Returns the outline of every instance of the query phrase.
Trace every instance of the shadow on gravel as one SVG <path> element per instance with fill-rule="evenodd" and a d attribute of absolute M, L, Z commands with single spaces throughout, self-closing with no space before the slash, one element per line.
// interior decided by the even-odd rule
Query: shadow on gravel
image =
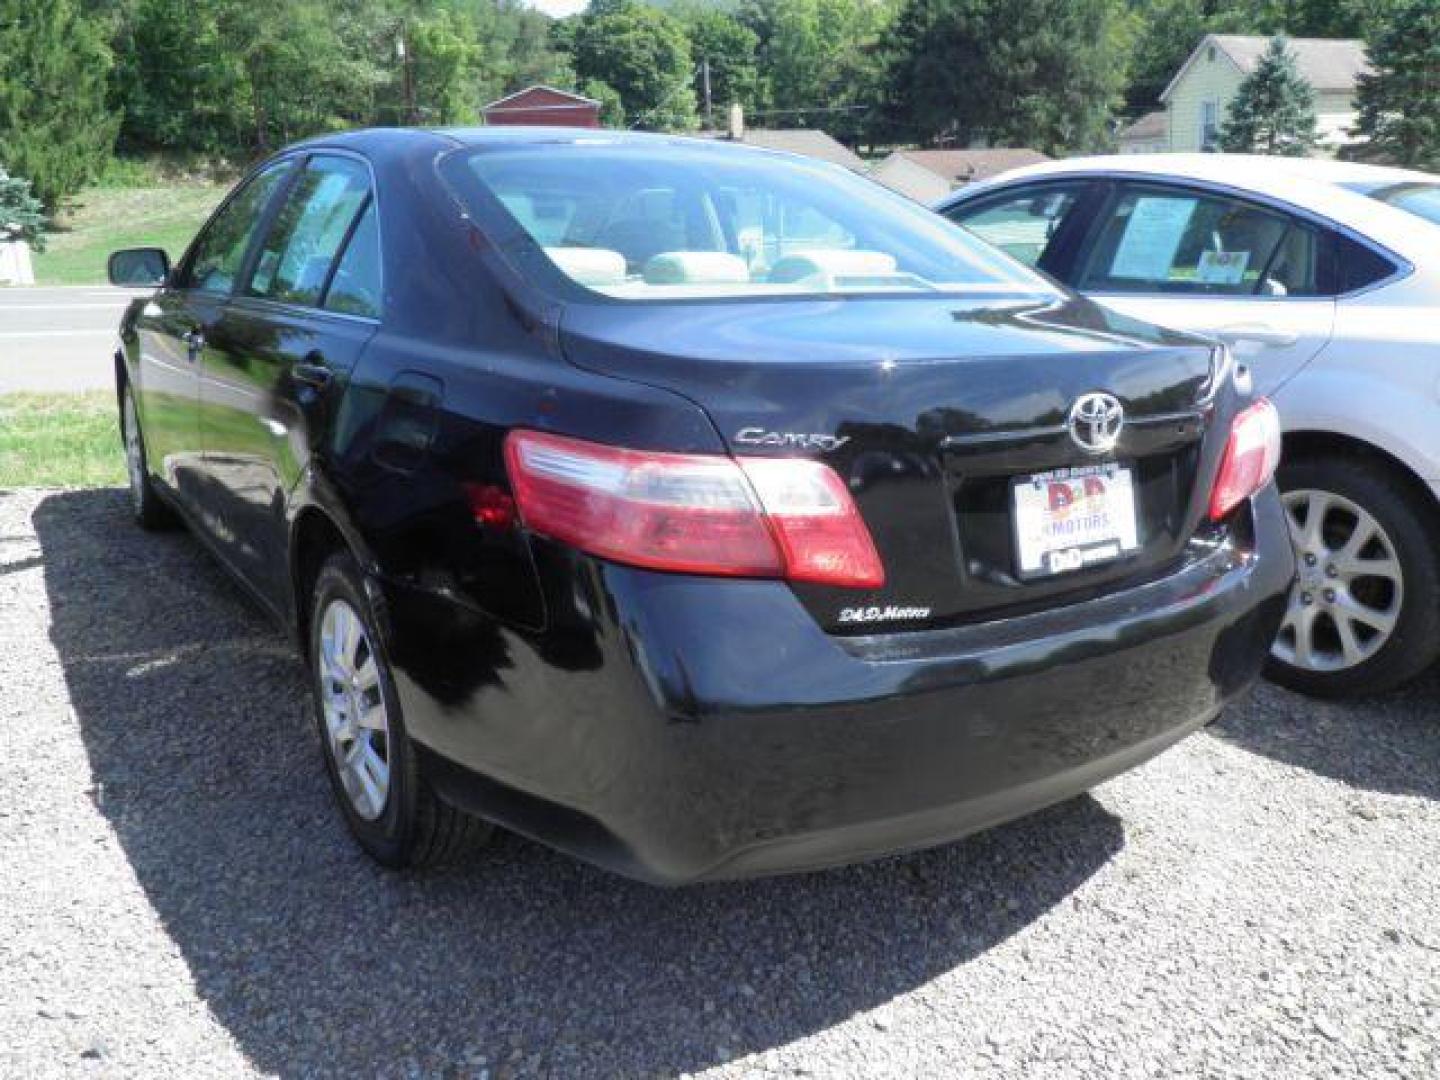
<path fill-rule="evenodd" d="M 144 535 L 129 524 L 122 492 L 94 491 L 50 496 L 35 511 L 57 646 L 97 783 L 95 796 L 207 1005 L 259 1069 L 284 1074 L 470 1074 L 487 1064 L 495 1075 L 653 1075 L 695 1070 L 798 1039 L 878 1006 L 977 957 L 1062 902 L 1122 846 L 1122 824 L 1089 797 L 961 843 L 927 853 L 823 874 L 667 891 L 627 882 L 510 836 L 463 866 L 425 877 L 380 872 L 352 847 L 332 806 L 306 713 L 301 667 L 289 648 L 187 534 Z"/>
<path fill-rule="evenodd" d="M 1308 699 L 1266 683 L 1257 687 L 1250 707 L 1228 710 L 1209 732 L 1244 749 L 1362 788 L 1389 794 L 1416 795 L 1440 800 L 1440 668 L 1435 669 L 1414 683 L 1398 691 L 1368 699 L 1339 703 Z"/>

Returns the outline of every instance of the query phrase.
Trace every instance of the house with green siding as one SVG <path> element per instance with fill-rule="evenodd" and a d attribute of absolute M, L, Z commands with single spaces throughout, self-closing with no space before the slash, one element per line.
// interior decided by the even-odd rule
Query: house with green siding
<path fill-rule="evenodd" d="M 1257 67 L 1270 41 L 1265 36 L 1208 35 L 1193 52 L 1161 96 L 1167 127 L 1166 149 L 1172 152 L 1211 151 L 1217 147 L 1220 128 L 1243 80 Z M 1358 77 L 1369 69 L 1364 43 L 1358 40 L 1297 38 L 1290 41 L 1301 74 L 1315 90 L 1318 125 L 1324 151 L 1331 154 L 1353 140 L 1349 132 L 1355 121 L 1355 95 Z"/>

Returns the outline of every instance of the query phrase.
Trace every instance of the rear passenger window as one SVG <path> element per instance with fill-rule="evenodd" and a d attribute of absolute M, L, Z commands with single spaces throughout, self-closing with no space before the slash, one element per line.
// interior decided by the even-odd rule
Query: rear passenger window
<path fill-rule="evenodd" d="M 353 232 L 337 267 L 324 303 L 326 309 L 347 314 L 379 318 L 381 311 L 381 272 L 378 223 L 373 199 L 367 206 Z"/>
<path fill-rule="evenodd" d="M 1124 188 L 1103 224 L 1084 265 L 1078 287 L 1083 291 L 1243 296 L 1307 297 L 1320 295 L 1317 233 L 1309 226 L 1284 214 L 1246 202 L 1177 188 Z"/>
<path fill-rule="evenodd" d="M 338 253 L 369 194 L 368 170 L 359 162 L 349 158 L 319 157 L 312 159 L 292 187 L 258 254 L 247 293 L 279 301 L 318 307 Z"/>
<path fill-rule="evenodd" d="M 1036 189 L 1000 202 L 988 202 L 982 205 L 962 204 L 945 211 L 946 215 L 971 232 L 1028 266 L 1035 267 L 1039 265 L 1077 203 L 1080 187 Z"/>

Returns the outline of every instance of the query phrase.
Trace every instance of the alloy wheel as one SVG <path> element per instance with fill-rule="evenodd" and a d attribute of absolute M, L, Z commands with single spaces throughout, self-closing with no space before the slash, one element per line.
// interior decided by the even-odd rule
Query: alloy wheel
<path fill-rule="evenodd" d="M 384 811 L 390 787 L 390 730 L 377 657 L 362 620 L 353 607 L 343 599 L 333 599 L 322 614 L 319 666 L 322 685 L 322 703 L 329 748 L 345 791 L 357 815 L 368 822 L 378 819 Z"/>
<path fill-rule="evenodd" d="M 1404 595 L 1404 576 L 1394 543 L 1377 519 L 1360 505 L 1333 492 L 1310 489 L 1287 490 L 1283 497 L 1298 565 L 1298 578 L 1290 593 L 1288 609 L 1272 651 L 1273 658 L 1300 669 L 1317 672 L 1334 672 L 1354 668 L 1375 656 L 1392 637 L 1400 617 Z"/>

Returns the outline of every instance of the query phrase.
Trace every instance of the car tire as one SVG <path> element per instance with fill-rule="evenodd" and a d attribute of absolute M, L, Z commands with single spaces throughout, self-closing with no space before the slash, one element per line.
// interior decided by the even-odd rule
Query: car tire
<path fill-rule="evenodd" d="M 1296 547 L 1298 573 L 1283 626 L 1264 669 L 1268 679 L 1301 693 L 1322 698 L 1343 698 L 1386 692 L 1416 677 L 1440 658 L 1440 561 L 1433 539 L 1440 527 L 1440 515 L 1432 501 L 1421 497 L 1391 468 L 1354 458 L 1316 456 L 1285 463 L 1277 475 Z M 1310 639 L 1310 649 L 1300 648 L 1302 633 Z M 1377 530 L 1366 540 L 1371 524 Z"/>
<path fill-rule="evenodd" d="M 493 826 L 444 802 L 426 781 L 406 730 L 388 661 L 358 566 L 348 553 L 335 553 L 324 563 L 314 583 L 309 628 L 309 653 L 315 718 L 331 786 L 351 834 L 373 859 L 390 868 L 419 868 L 445 863 L 483 844 L 493 834 Z"/>
<path fill-rule="evenodd" d="M 122 445 L 125 453 L 128 484 L 133 518 L 141 528 L 150 531 L 172 528 L 177 524 L 175 513 L 156 491 L 148 469 L 148 461 L 134 393 L 127 380 L 121 388 L 120 422 Z"/>

